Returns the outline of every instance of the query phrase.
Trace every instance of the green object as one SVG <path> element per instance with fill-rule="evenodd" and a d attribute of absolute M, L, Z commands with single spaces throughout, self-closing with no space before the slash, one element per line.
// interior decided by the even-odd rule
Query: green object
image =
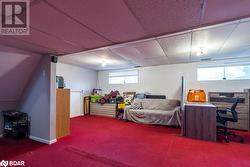
<path fill-rule="evenodd" d="M 91 97 L 91 102 L 94 103 L 95 103 L 103 97 L 101 96 L 97 95 L 93 95 L 89 97 Z"/>

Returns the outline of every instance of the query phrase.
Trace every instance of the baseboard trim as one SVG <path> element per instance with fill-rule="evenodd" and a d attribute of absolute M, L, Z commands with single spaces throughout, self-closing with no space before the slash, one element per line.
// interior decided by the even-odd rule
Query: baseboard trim
<path fill-rule="evenodd" d="M 38 137 L 33 136 L 29 136 L 30 139 L 33 140 L 37 141 L 42 143 L 49 144 L 49 145 L 57 142 L 57 139 L 50 140 L 46 140 Z"/>

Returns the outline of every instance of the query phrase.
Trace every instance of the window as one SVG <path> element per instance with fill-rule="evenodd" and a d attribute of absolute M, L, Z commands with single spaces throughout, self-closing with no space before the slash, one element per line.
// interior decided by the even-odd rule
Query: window
<path fill-rule="evenodd" d="M 109 84 L 123 84 L 138 83 L 138 70 L 125 70 L 123 71 L 110 72 L 109 74 Z"/>
<path fill-rule="evenodd" d="M 233 80 L 246 79 L 250 79 L 250 65 L 248 64 L 243 64 L 241 65 L 228 65 L 212 67 L 198 67 L 197 72 L 197 80 L 201 81 L 218 80 Z"/>
<path fill-rule="evenodd" d="M 250 79 L 250 65 L 244 65 L 240 66 L 237 66 L 225 67 L 225 75 L 227 80 L 242 79 Z"/>
<path fill-rule="evenodd" d="M 219 80 L 223 79 L 224 75 L 224 68 L 222 67 L 211 67 L 209 68 L 198 68 L 197 73 L 198 79 L 199 81 L 208 80 Z"/>

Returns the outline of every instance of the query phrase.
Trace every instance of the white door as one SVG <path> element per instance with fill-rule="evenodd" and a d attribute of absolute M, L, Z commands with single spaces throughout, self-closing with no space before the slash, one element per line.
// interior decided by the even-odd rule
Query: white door
<path fill-rule="evenodd" d="M 70 118 L 79 116 L 83 114 L 82 109 L 83 108 L 82 93 L 81 91 L 71 91 L 70 98 Z"/>

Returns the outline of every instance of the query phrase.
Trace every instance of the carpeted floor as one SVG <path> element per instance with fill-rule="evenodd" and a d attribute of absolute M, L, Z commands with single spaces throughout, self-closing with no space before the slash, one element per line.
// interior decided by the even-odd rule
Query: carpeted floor
<path fill-rule="evenodd" d="M 185 138 L 180 136 L 180 129 L 160 126 L 145 125 L 122 121 L 111 118 L 92 116 L 86 116 L 71 119 L 71 135 L 61 139 L 56 143 L 52 145 L 46 145 L 30 140 L 22 140 L 18 141 L 7 139 L 0 139 L 0 162 L 2 159 L 9 160 L 24 160 L 26 166 L 39 167 L 57 167 L 61 166 L 70 167 L 78 167 L 82 166 L 87 167 L 163 167 L 242 167 L 250 166 L 250 133 L 246 132 L 239 132 L 244 136 L 245 140 L 244 144 L 234 141 L 229 143 L 221 142 L 216 143 L 196 140 Z"/>

